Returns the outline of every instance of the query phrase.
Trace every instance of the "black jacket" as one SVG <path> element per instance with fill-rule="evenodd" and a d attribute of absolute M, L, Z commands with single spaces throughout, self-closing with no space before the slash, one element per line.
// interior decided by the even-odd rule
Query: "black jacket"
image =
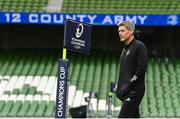
<path fill-rule="evenodd" d="M 130 44 L 124 46 L 124 47 L 121 54 L 120 63 L 120 67 L 119 78 L 116 93 L 117 97 L 121 100 L 122 100 L 128 95 L 143 96 L 145 91 L 145 73 L 147 69 L 147 59 L 148 59 L 146 46 L 140 41 L 134 39 Z"/>

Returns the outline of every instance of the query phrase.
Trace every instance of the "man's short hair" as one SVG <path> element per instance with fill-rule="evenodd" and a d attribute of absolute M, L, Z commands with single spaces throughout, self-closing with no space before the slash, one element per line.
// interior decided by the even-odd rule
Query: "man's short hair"
<path fill-rule="evenodd" d="M 135 24 L 134 26 L 133 22 L 129 21 L 124 21 L 120 22 L 116 25 L 120 26 L 124 26 L 128 29 L 126 30 L 132 30 L 134 33 L 135 29 Z"/>

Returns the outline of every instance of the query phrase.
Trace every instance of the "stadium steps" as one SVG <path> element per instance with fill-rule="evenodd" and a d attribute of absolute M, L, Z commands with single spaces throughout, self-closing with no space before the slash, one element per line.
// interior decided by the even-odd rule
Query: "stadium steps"
<path fill-rule="evenodd" d="M 96 53 L 96 59 L 95 70 L 93 79 L 92 90 L 91 92 L 97 93 L 97 97 L 93 97 L 91 100 L 91 102 L 93 110 L 97 111 L 98 107 L 98 99 L 100 94 L 99 93 L 100 86 L 100 82 L 102 74 L 102 63 L 103 59 L 102 54 L 97 55 Z"/>
<path fill-rule="evenodd" d="M 106 104 L 107 94 L 109 94 L 109 90 L 110 91 L 108 87 L 109 87 L 108 85 L 108 81 L 110 77 L 109 76 L 110 72 L 109 74 L 109 69 L 110 59 L 109 55 L 105 55 L 104 54 L 103 59 L 107 59 L 103 61 L 102 68 L 102 75 L 100 83 L 100 86 L 98 86 L 102 88 L 99 89 L 99 97 L 98 106 L 98 110 L 106 111 L 104 110 L 106 110 Z"/>
<path fill-rule="evenodd" d="M 93 77 L 94 79 L 93 75 L 94 77 L 95 67 L 95 56 L 93 53 L 91 60 L 89 60 L 89 63 L 87 72 L 87 76 L 86 79 L 87 77 L 85 85 L 85 90 L 84 88 L 85 93 L 90 93 L 92 91 Z"/>
<path fill-rule="evenodd" d="M 76 106 L 80 106 L 85 104 L 85 99 L 83 93 L 84 95 L 85 84 L 87 77 L 88 64 L 89 62 L 88 63 L 88 58 L 86 57 L 85 56 L 82 60 L 81 71 L 80 69 L 79 80 L 78 81 L 76 95 L 74 101 L 75 99 L 75 103 L 79 103 L 80 105 L 77 104 Z M 81 102 L 78 102 L 79 101 Z"/>
<path fill-rule="evenodd" d="M 108 84 L 115 83 L 117 82 L 119 74 L 119 55 L 118 57 L 114 54 L 115 55 L 111 56 L 111 60 L 110 58 L 111 62 L 110 67 L 110 77 L 109 75 L 110 79 L 108 83 Z M 113 108 L 115 113 L 113 114 L 116 115 L 117 115 L 117 111 L 119 113 L 120 108 L 121 104 L 119 100 L 119 99 L 114 96 L 112 98 L 114 104 L 112 105 L 112 109 Z M 109 91 L 110 89 L 110 84 L 109 86 Z"/>
<path fill-rule="evenodd" d="M 77 55 L 73 54 L 74 56 L 72 60 L 73 60 L 73 65 L 74 63 L 73 70 L 71 70 L 72 73 L 70 82 L 69 95 L 70 98 L 68 102 L 70 103 L 67 103 L 71 105 L 69 106 L 73 106 L 74 104 L 74 100 L 73 99 L 76 95 L 76 90 L 79 77 L 79 73 L 81 69 L 81 63 L 80 62 L 82 61 L 80 56 L 75 56 Z"/>
<path fill-rule="evenodd" d="M 97 93 L 98 92 L 93 92 L 92 90 L 93 80 L 94 76 L 93 78 L 95 70 L 95 56 L 96 58 L 95 54 L 92 54 L 92 55 L 91 59 L 89 56 L 88 59 L 89 59 L 88 64 L 86 78 L 84 90 L 84 98 L 88 98 L 91 97 L 92 92 L 93 93 Z M 91 100 L 96 100 L 97 97 L 92 97 L 93 99 Z M 87 104 L 89 103 L 85 100 L 84 104 L 88 105 Z M 95 109 L 95 106 L 93 106 L 93 109 Z"/>
<path fill-rule="evenodd" d="M 61 11 L 63 0 L 48 0 L 48 3 L 46 8 L 46 12 L 58 13 L 61 12 Z"/>

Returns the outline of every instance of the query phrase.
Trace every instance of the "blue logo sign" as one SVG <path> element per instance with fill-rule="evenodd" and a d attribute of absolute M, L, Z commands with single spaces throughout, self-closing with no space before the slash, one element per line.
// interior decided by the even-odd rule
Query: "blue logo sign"
<path fill-rule="evenodd" d="M 89 54 L 90 54 L 91 40 L 91 33 L 92 29 L 91 25 L 80 22 L 79 22 L 72 20 L 67 20 L 65 26 L 64 43 L 64 47 L 68 49 L 69 50 L 82 53 Z"/>
<path fill-rule="evenodd" d="M 159 14 L 114 14 L 72 14 L 52 13 L 23 13 L 5 12 L 0 12 L 0 24 L 65 24 L 66 19 L 72 19 L 76 21 L 81 21 L 79 22 L 87 23 L 95 25 L 115 25 L 119 22 L 129 20 L 136 24 L 134 25 L 141 26 L 169 26 L 180 25 L 180 14 L 163 14 L 165 15 Z"/>
<path fill-rule="evenodd" d="M 68 87 L 69 73 L 70 75 L 69 70 L 69 60 L 64 60 L 60 59 L 58 62 L 58 77 L 57 86 L 56 101 L 56 107 L 55 118 L 67 118 L 67 105 L 68 91 Z"/>

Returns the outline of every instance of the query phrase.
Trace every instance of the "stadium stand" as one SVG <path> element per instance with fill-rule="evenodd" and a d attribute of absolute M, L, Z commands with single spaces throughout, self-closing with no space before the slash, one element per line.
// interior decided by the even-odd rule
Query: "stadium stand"
<path fill-rule="evenodd" d="M 37 52 L 31 51 L 19 51 L 11 51 L 7 52 L 1 51 L 0 54 L 1 57 L 0 62 L 0 106 L 0 117 L 54 117 L 55 111 L 56 88 L 56 84 L 57 62 L 58 58 L 57 56 L 58 52 L 42 51 Z M 70 63 L 71 67 L 70 74 L 71 74 L 69 92 L 69 98 L 68 102 L 69 108 L 84 105 L 88 103 L 83 99 L 91 93 L 89 92 L 96 92 L 98 96 L 97 97 L 93 97 L 91 101 L 93 109 L 95 113 L 95 117 L 106 117 L 107 111 L 107 100 L 110 84 L 110 82 L 116 82 L 118 76 L 119 58 L 118 53 L 99 53 L 95 52 L 88 56 L 82 55 L 75 53 L 69 54 Z M 178 89 L 180 86 L 180 81 L 178 80 L 180 77 L 180 59 L 158 58 L 150 58 L 149 63 L 146 80 L 146 86 L 147 90 L 141 106 L 141 111 L 142 117 L 180 117 L 180 104 L 179 97 L 180 92 Z M 113 117 L 117 117 L 117 115 L 120 109 L 121 105 L 120 101 L 113 95 Z"/>
<path fill-rule="evenodd" d="M 62 11 L 64 13 L 98 13 L 103 14 L 101 13 L 108 14 L 106 13 L 113 14 L 173 14 L 179 14 L 180 10 L 179 0 L 135 0 L 131 1 L 133 0 L 63 0 Z"/>
<path fill-rule="evenodd" d="M 15 51 L 0 51 L 0 118 L 7 117 L 54 117 L 55 111 L 57 72 L 57 65 L 58 55 L 57 51 L 31 51 L 27 50 L 23 51 L 22 49 Z M 86 56 L 75 53 L 69 54 L 70 64 L 70 81 L 68 103 L 69 108 L 88 104 L 84 98 L 89 96 L 91 92 L 97 93 L 97 96 L 92 97 L 90 101 L 95 117 L 106 117 L 107 113 L 107 99 L 111 82 L 115 82 L 118 78 L 119 57 L 119 53 L 107 53 L 93 52 L 90 56 Z M 69 13 L 85 13 L 92 14 L 90 13 L 101 14 L 180 14 L 180 7 L 179 0 L 0 0 L 0 12 L 27 12 L 44 13 L 48 12 Z M 166 118 L 173 117 L 180 118 L 180 79 L 180 59 L 176 58 L 164 58 L 150 57 L 146 80 L 146 87 L 147 89 L 141 105 L 141 111 L 142 117 L 146 117 L 150 118 L 153 117 Z M 113 93 L 113 102 L 112 106 L 113 112 L 113 117 L 117 117 L 118 114 L 121 107 L 121 103 Z"/>
<path fill-rule="evenodd" d="M 45 12 L 45 9 L 47 5 L 48 0 L 1 0 L 0 3 L 0 11 L 5 12 Z"/>
<path fill-rule="evenodd" d="M 5 12 L 55 12 L 60 13 L 58 12 L 65 13 L 91 13 L 120 14 L 173 14 L 179 14 L 180 10 L 179 0 L 134 0 L 136 1 L 128 0 L 55 0 L 27 0 L 1 0 L 0 3 L 0 11 Z"/>

